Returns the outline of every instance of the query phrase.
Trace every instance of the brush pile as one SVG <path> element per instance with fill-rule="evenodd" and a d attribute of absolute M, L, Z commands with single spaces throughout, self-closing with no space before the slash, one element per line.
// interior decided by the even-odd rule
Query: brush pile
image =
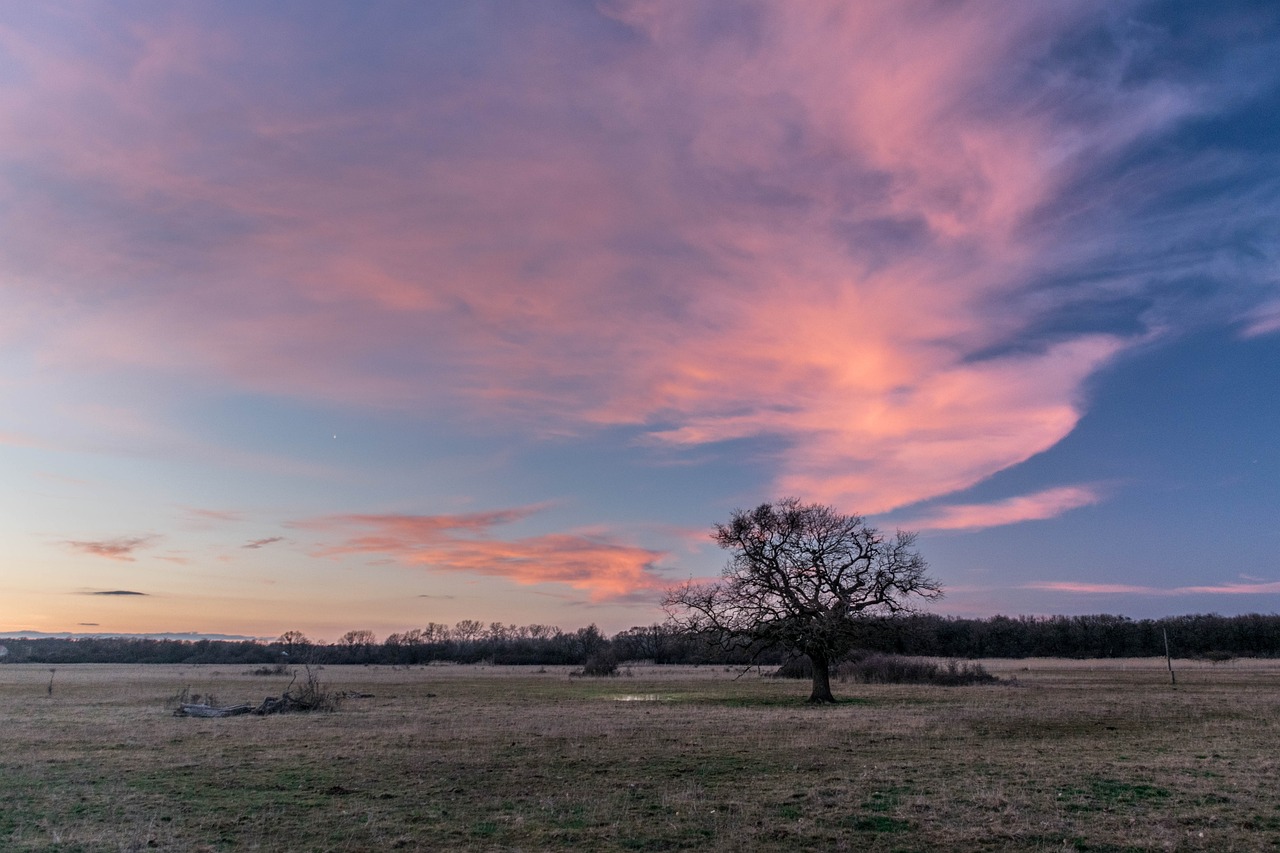
<path fill-rule="evenodd" d="M 256 706 L 248 703 L 230 706 L 219 706 L 206 696 L 204 702 L 187 702 L 179 700 L 173 715 L 209 718 L 218 718 L 252 714 L 261 716 L 283 713 L 326 711 L 335 711 L 344 695 L 330 691 L 322 683 L 308 665 L 305 680 L 295 687 L 298 677 L 296 669 L 288 686 L 280 696 L 269 696 Z M 188 691 L 183 690 L 183 699 Z"/>

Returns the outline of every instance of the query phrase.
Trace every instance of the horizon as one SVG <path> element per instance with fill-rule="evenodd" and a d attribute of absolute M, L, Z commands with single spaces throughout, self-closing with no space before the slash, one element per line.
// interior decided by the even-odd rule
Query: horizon
<path fill-rule="evenodd" d="M 877 528 L 915 530 L 952 616 L 1276 613 L 1280 603 L 1280 128 L 1280 6 L 1270 2 L 1033 4 L 996 10 L 969 3 L 563 2 L 516 6 L 472 1 L 396 7 L 337 2 L 296 10 L 245 3 L 186 6 L 91 0 L 63 7 L 13 3 L 0 16 L 0 311 L 0 630 L 271 635 L 270 625 L 321 637 L 475 618 L 510 624 L 598 625 L 608 634 L 661 620 L 660 591 L 690 578 L 715 578 L 725 561 L 708 534 L 734 510 L 792 496 L 864 515 Z"/>
<path fill-rule="evenodd" d="M 285 629 L 275 634 L 246 635 L 206 633 L 199 631 L 154 631 L 140 634 L 100 633 L 93 631 L 40 631 L 20 630 L 0 630 L 0 640 L 45 639 L 150 639 L 195 642 L 210 640 L 217 642 L 274 644 L 284 642 L 283 636 L 297 629 Z M 989 621 L 999 619 L 1042 621 L 1065 619 L 1117 619 L 1135 622 L 1151 621 L 1156 622 L 1184 619 L 1230 619 L 1253 616 L 1276 616 L 1280 613 L 1249 612 L 1226 616 L 1215 612 L 1167 613 L 1163 616 L 1126 617 L 1123 613 L 1021 613 L 994 613 L 988 616 L 961 616 L 933 611 L 916 611 L 907 613 L 896 613 L 888 618 L 919 616 L 936 616 L 944 620 L 966 620 Z M 591 621 L 589 625 L 572 626 L 532 624 L 526 625 L 507 624 L 502 628 L 548 628 L 566 634 L 599 626 Z M 368 630 L 352 628 L 332 639 L 321 637 L 307 637 L 306 642 L 316 646 L 337 646 L 348 631 Z M 650 622 L 650 625 L 631 625 L 624 629 L 599 632 L 608 638 L 639 628 L 652 628 L 668 622 Z M 381 635 L 374 633 L 374 646 L 385 643 L 390 636 L 426 626 L 414 625 Z M 481 620 L 459 620 L 477 622 L 486 627 L 500 623 Z M 453 629 L 457 622 L 443 627 Z"/>
<path fill-rule="evenodd" d="M 214 633 L 166 631 L 143 633 L 47 632 L 17 630 L 0 632 L 0 640 L 81 639 L 137 639 L 188 642 L 212 641 L 219 642 L 250 642 L 265 645 L 275 645 L 287 642 L 281 638 L 294 629 L 287 629 L 277 634 L 253 636 Z M 1100 613 L 1071 615 L 1057 614 L 995 614 L 983 617 L 966 617 L 928 611 L 918 611 L 907 614 L 896 614 L 887 618 L 919 616 L 935 616 L 945 620 L 963 620 L 990 621 L 998 619 L 1041 621 L 1046 622 L 1061 619 L 1113 618 L 1135 623 L 1171 621 L 1192 618 L 1236 618 L 1253 616 L 1276 617 L 1277 613 L 1245 613 L 1230 617 L 1215 613 L 1185 613 L 1151 617 L 1135 618 L 1119 614 Z M 305 642 L 310 645 L 323 646 L 342 645 L 345 631 L 332 639 L 321 636 L 306 636 Z M 566 627 L 557 625 L 548 626 L 537 624 L 539 628 L 549 628 L 554 632 L 572 634 L 578 631 L 597 627 L 594 622 L 587 625 Z M 374 634 L 372 645 L 384 645 L 391 636 L 425 626 L 412 626 L 383 635 Z M 637 625 L 618 631 L 600 631 L 608 640 L 633 629 L 653 627 L 664 623 L 654 623 L 649 625 Z M 502 626 L 516 629 L 535 626 L 511 625 Z M 493 623 L 473 619 L 486 628 Z M 457 623 L 443 627 L 453 629 Z M 289 642 L 295 643 L 302 642 L 295 639 Z M 364 629 L 349 629 L 353 632 Z"/>

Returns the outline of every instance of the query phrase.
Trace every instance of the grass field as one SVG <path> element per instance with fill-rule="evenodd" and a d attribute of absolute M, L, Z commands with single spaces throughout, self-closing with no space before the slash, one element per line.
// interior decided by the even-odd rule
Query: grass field
<path fill-rule="evenodd" d="M 834 685 L 844 702 L 836 707 L 806 707 L 807 683 L 738 675 L 720 668 L 633 668 L 631 677 L 572 679 L 564 669 L 445 667 L 405 669 L 328 667 L 320 675 L 335 690 L 371 693 L 371 698 L 347 699 L 337 713 L 219 719 L 177 718 L 165 706 L 184 688 L 232 704 L 281 693 L 289 679 L 251 675 L 226 666 L 0 666 L 0 849 L 8 851 L 207 851 L 544 850 L 1268 850 L 1280 847 L 1280 662 L 1178 663 L 1178 685 L 1172 689 L 1163 661 L 1058 662 L 986 661 L 987 669 L 1018 684 L 961 688 Z"/>

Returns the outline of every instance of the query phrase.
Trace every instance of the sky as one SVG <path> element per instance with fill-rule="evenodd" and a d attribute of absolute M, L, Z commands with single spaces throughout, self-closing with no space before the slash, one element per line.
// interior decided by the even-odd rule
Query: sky
<path fill-rule="evenodd" d="M 269 638 L 291 629 L 330 641 L 355 628 L 386 633 L 459 620 L 618 629 L 660 621 L 663 588 L 717 574 L 726 562 L 708 533 L 734 511 L 789 496 L 863 515 L 882 530 L 912 529 L 946 596 L 930 609 L 952 615 L 1275 613 L 1280 606 L 1280 7 L 1273 2 L 1103 2 L 547 0 L 543 2 L 53 2 L 0 2 L 0 632 L 196 633 Z"/>

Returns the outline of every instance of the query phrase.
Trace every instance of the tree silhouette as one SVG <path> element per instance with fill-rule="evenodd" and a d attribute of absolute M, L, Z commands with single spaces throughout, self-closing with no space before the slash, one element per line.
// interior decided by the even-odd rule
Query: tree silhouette
<path fill-rule="evenodd" d="M 855 645 L 864 617 L 908 611 L 912 598 L 933 599 L 941 597 L 941 587 L 926 574 L 927 564 L 915 548 L 915 534 L 899 531 L 889 539 L 856 515 L 844 515 L 827 506 L 787 498 L 749 511 L 736 510 L 727 524 L 715 524 L 713 539 L 732 554 L 719 581 L 699 584 L 691 581 L 668 591 L 663 604 L 672 621 L 681 629 L 701 634 L 726 649 L 749 648 L 759 651 L 780 647 L 809 656 L 813 669 L 812 703 L 835 702 L 830 687 L 830 665 Z"/>

